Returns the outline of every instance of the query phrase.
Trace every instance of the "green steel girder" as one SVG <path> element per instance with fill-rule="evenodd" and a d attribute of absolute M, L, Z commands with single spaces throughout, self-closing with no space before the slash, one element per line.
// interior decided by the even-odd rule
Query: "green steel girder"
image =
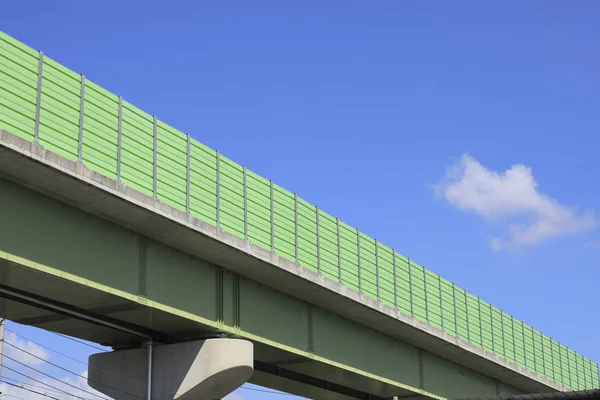
<path fill-rule="evenodd" d="M 86 309 L 101 311 L 115 319 L 129 322 L 183 340 L 200 332 L 219 331 L 252 340 L 256 345 L 258 362 L 273 365 L 283 359 L 307 361 L 288 363 L 284 368 L 297 373 L 324 379 L 336 384 L 380 396 L 411 395 L 439 398 L 517 393 L 522 391 L 500 383 L 496 380 L 339 316 L 168 246 L 7 180 L 0 181 L 0 283 Z M 42 311 L 6 302 L 0 309 L 11 319 L 109 345 L 121 346 L 128 341 L 122 334 L 99 328 L 91 328 L 83 322 L 65 320 Z"/>

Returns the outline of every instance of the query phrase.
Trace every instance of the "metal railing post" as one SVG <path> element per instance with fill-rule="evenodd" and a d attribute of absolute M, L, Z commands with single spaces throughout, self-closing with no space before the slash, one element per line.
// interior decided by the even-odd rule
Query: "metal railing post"
<path fill-rule="evenodd" d="M 191 214 L 190 198 L 191 194 L 190 192 L 191 190 L 191 135 L 187 133 L 186 154 L 186 213 Z"/>
<path fill-rule="evenodd" d="M 85 75 L 81 74 L 80 102 L 79 128 L 78 137 L 78 163 L 82 163 L 83 139 L 83 135 L 84 113 L 85 89 L 86 80 Z"/>
<path fill-rule="evenodd" d="M 216 152 L 216 223 L 217 227 L 220 227 L 220 154 L 218 150 Z"/>
<path fill-rule="evenodd" d="M 121 174 L 122 154 L 122 96 L 118 96 L 118 122 L 117 145 L 117 181 L 122 182 Z"/>
<path fill-rule="evenodd" d="M 243 196 L 244 218 L 244 238 L 248 240 L 248 212 L 247 191 L 247 171 L 245 165 L 243 168 Z"/>
<path fill-rule="evenodd" d="M 34 134 L 34 142 L 39 144 L 39 130 L 40 126 L 41 104 L 42 87 L 43 77 L 43 73 L 44 55 L 42 51 L 39 51 L 38 75 L 37 84 L 36 107 L 35 117 Z"/>
<path fill-rule="evenodd" d="M 155 115 L 153 118 L 153 194 L 154 198 L 158 198 L 157 191 L 157 129 L 157 118 Z"/>

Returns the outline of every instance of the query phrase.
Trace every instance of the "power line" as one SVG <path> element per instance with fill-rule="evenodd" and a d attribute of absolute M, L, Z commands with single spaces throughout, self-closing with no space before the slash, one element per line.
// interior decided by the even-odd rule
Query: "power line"
<path fill-rule="evenodd" d="M 95 349 L 99 350 L 103 352 L 106 352 L 106 350 L 97 346 L 85 342 L 71 337 L 57 332 L 51 332 L 57 335 L 67 339 L 81 344 Z"/>
<path fill-rule="evenodd" d="M 20 334 L 8 328 L 5 329 L 16 335 L 16 336 L 35 344 L 52 352 L 60 355 L 66 358 L 79 363 L 86 366 L 86 367 L 90 368 L 88 363 L 72 357 L 42 344 Z M 146 384 L 144 382 L 118 374 L 108 370 L 96 367 L 94 367 L 93 370 L 101 371 L 106 373 L 120 378 L 126 380 L 136 383 L 141 384 Z M 58 333 L 46 331 L 53 334 L 57 334 Z M 5 343 L 10 344 L 7 340 Z M 163 388 L 162 390 L 166 392 Z M 20 350 L 24 351 L 23 349 Z"/>
<path fill-rule="evenodd" d="M 22 376 L 31 380 L 41 384 L 43 385 L 47 385 L 47 386 L 60 392 L 61 393 L 69 395 L 78 398 L 82 400 L 88 400 L 88 399 L 69 393 L 61 389 L 51 385 L 44 382 L 31 377 L 16 370 L 10 367 L 6 366 L 3 367 Z M 11 384 L 13 387 L 17 385 Z M 9 384 L 11 383 L 6 382 L 5 383 Z"/>
<path fill-rule="evenodd" d="M 1 398 L 2 397 L 7 397 L 16 399 L 20 400 L 24 400 L 23 398 L 15 396 L 8 394 L 2 394 Z"/>
<path fill-rule="evenodd" d="M 71 360 L 87 366 L 89 364 L 85 362 L 62 353 L 55 350 L 31 339 L 20 334 L 6 327 L 5 326 L 5 330 L 10 332 L 21 338 L 26 340 L 39 346 L 55 353 Z M 55 332 L 50 332 L 53 333 Z"/>
<path fill-rule="evenodd" d="M 55 390 L 50 390 L 45 387 L 36 385 L 34 384 L 8 377 L 0 377 L 0 382 L 3 382 L 7 384 L 10 384 L 11 382 L 6 382 L 6 380 L 12 381 L 13 384 L 14 383 L 20 384 L 42 389 L 48 392 L 59 393 L 57 394 L 61 394 L 63 393 Z"/>
<path fill-rule="evenodd" d="M 90 378 L 70 370 L 52 362 L 44 359 L 30 352 L 12 344 L 6 341 L 3 342 L 7 344 L 12 347 L 29 355 L 60 369 L 74 375 L 87 380 L 94 383 L 99 384 L 111 389 L 142 400 L 146 399 L 143 397 L 134 395 L 130 393 L 103 383 L 90 379 Z M 101 396 L 96 395 L 100 398 Z M 89 392 L 87 393 L 94 394 Z"/>
<path fill-rule="evenodd" d="M 58 398 L 57 397 L 51 396 L 45 393 L 40 393 L 31 389 L 25 388 L 25 387 L 10 383 L 11 382 L 4 382 L 4 383 L 18 388 L 24 390 L 43 396 L 48 397 L 55 400 L 62 400 Z M 17 398 L 18 399 L 23 400 L 22 398 L 5 394 L 4 396 Z M 9 368 L 7 367 L 7 369 L 11 369 Z"/>
<path fill-rule="evenodd" d="M 121 390 L 102 383 L 93 381 L 88 376 L 87 378 L 83 376 L 56 364 L 42 358 L 8 342 L 6 340 L 5 343 L 15 348 L 43 361 L 72 374 L 107 387 L 144 400 L 145 398 L 128 393 Z M 72 360 L 80 363 L 88 367 L 89 371 L 89 364 L 59 352 L 47 346 L 41 344 L 15 332 L 7 328 L 6 329 L 19 337 L 55 353 Z M 98 370 L 125 380 L 140 384 L 146 384 L 144 382 L 121 375 L 105 369 L 94 367 L 93 370 Z M 152 388 L 157 389 L 167 393 L 166 389 L 158 388 Z M 47 331 L 56 335 L 58 333 Z"/>
<path fill-rule="evenodd" d="M 49 378 L 53 379 L 73 388 L 84 392 L 102 399 L 106 400 L 106 398 L 97 394 L 88 391 L 66 382 L 62 381 L 59 379 L 43 372 L 37 369 L 27 365 L 5 354 L 4 353 L 4 357 L 5 357 L 11 360 L 36 372 Z M 89 400 L 82 397 L 77 396 L 73 395 L 74 396 L 84 400 Z M 40 383 L 45 384 L 45 383 L 37 381 Z M 21 375 L 25 376 L 24 374 Z M 64 392 L 67 393 L 69 392 Z"/>

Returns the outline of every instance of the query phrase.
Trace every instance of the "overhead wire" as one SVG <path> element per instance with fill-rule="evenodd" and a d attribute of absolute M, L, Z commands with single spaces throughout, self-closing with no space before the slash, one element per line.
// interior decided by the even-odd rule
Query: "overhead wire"
<path fill-rule="evenodd" d="M 73 394 L 61 389 L 44 382 L 25 374 L 5 365 L 3 365 L 3 369 L 7 369 L 13 372 L 23 376 L 26 378 L 38 383 L 45 385 L 60 392 L 61 393 L 69 395 L 73 397 L 75 397 L 81 400 L 90 400 L 83 397 Z M 104 398 L 102 398 L 106 400 L 108 399 Z"/>
<path fill-rule="evenodd" d="M 50 351 L 57 354 L 76 362 L 80 363 L 87 366 L 89 364 L 85 362 L 60 352 L 56 350 L 46 346 L 29 338 L 10 329 L 5 326 L 5 330 L 14 334 L 19 337 L 37 345 Z M 48 331 L 48 332 L 52 333 L 56 332 L 52 332 Z"/>
<path fill-rule="evenodd" d="M 79 363 L 86 366 L 86 367 L 90 368 L 88 363 L 72 357 L 42 344 L 20 334 L 8 328 L 4 328 L 8 331 L 23 339 L 28 341 L 52 352 L 60 355 L 66 358 Z M 94 367 L 94 370 L 101 371 L 106 373 L 120 378 L 126 380 L 136 383 L 144 385 L 146 383 L 141 381 L 118 374 L 108 370 L 97 367 Z M 55 332 L 46 331 L 53 334 L 58 334 Z M 6 340 L 5 343 L 10 344 Z"/>
<path fill-rule="evenodd" d="M 47 387 L 40 386 L 30 383 L 16 379 L 7 377 L 0 377 L 0 382 L 5 382 L 3 383 L 9 384 L 14 383 L 33 387 L 45 390 L 45 391 L 50 392 L 61 394 L 63 393 L 61 392 L 46 388 Z M 6 382 L 8 381 L 13 381 L 11 382 Z"/>
<path fill-rule="evenodd" d="M 105 400 L 106 397 L 93 393 L 79 387 L 63 381 L 55 377 L 33 367 L 27 365 L 5 354 L 4 352 L 2 356 L 8 359 L 34 371 L 49 378 L 60 382 L 63 384 L 91 395 L 99 398 Z M 38 382 L 39 383 L 46 384 L 43 382 Z M 84 399 L 82 396 L 78 398 Z"/>
<path fill-rule="evenodd" d="M 146 399 L 143 397 L 134 395 L 130 393 L 103 383 L 90 379 L 90 378 L 63 367 L 57 364 L 36 355 L 26 350 L 12 344 L 6 341 L 0 340 L 12 347 L 46 363 L 51 365 L 64 371 L 79 377 L 83 379 L 87 379 L 89 381 L 97 384 L 102 385 L 113 390 L 126 394 L 130 396 L 138 398 L 142 400 Z M 99 397 L 105 398 L 102 396 L 95 395 Z M 92 395 L 94 393 L 88 392 Z M 75 387 L 77 386 L 71 385 L 69 385 Z"/>
<path fill-rule="evenodd" d="M 46 393 L 40 393 L 31 389 L 8 382 L 4 382 L 4 383 L 15 387 L 24 390 L 43 396 L 48 397 L 55 400 L 62 400 L 56 397 L 52 396 L 51 396 Z M 24 400 L 22 398 L 8 394 L 4 394 L 3 397 L 13 397 L 17 399 Z"/>
<path fill-rule="evenodd" d="M 102 348 L 86 342 L 79 340 L 63 334 L 56 332 L 51 332 L 54 334 L 62 337 L 67 339 L 81 344 L 87 346 L 101 351 L 106 352 L 106 349 Z"/>

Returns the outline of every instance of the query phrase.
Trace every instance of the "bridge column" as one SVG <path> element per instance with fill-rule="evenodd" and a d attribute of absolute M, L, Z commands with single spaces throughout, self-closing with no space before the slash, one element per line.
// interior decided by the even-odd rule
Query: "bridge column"
<path fill-rule="evenodd" d="M 91 387 L 116 400 L 135 400 L 146 399 L 148 391 L 147 385 L 148 367 L 152 366 L 152 385 L 151 396 L 152 400 L 219 400 L 238 388 L 250 378 L 253 372 L 253 345 L 250 341 L 235 339 L 209 339 L 199 341 L 157 346 L 150 352 L 145 348 L 130 349 L 96 354 L 89 357 L 88 383 Z M 148 354 L 152 354 L 152 363 L 148 362 Z"/>

